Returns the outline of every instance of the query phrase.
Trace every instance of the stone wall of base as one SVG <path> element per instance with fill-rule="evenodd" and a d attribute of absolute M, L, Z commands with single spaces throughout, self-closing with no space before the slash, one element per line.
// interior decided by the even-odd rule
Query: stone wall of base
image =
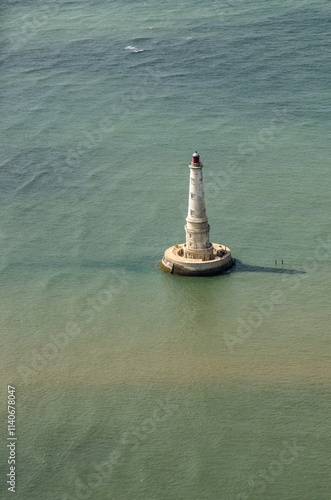
<path fill-rule="evenodd" d="M 189 259 L 183 259 L 176 256 L 172 257 L 171 252 L 166 251 L 164 256 L 160 264 L 160 268 L 168 273 L 187 276 L 211 276 L 220 274 L 230 269 L 234 263 L 230 251 L 223 257 L 211 261 L 189 262 Z"/>
<path fill-rule="evenodd" d="M 174 268 L 174 264 L 171 263 L 167 261 L 163 258 L 161 262 L 160 263 L 160 268 L 164 271 L 173 274 Z"/>
<path fill-rule="evenodd" d="M 187 276 L 210 276 L 217 275 L 221 274 L 230 269 L 233 265 L 233 261 L 230 256 L 230 259 L 218 263 L 218 265 L 202 268 L 204 267 L 198 267 L 190 266 L 186 264 L 181 265 L 177 263 L 173 265 L 173 269 L 172 274 L 182 275 Z"/>

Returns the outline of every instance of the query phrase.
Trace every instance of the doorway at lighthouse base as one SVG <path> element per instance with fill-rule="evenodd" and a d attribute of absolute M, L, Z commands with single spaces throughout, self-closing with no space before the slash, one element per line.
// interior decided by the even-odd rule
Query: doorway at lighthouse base
<path fill-rule="evenodd" d="M 185 257 L 185 249 L 186 243 L 173 246 L 166 250 L 160 264 L 161 269 L 172 274 L 191 276 L 209 276 L 221 274 L 229 269 L 233 266 L 233 261 L 230 249 L 224 245 L 213 243 L 212 242 L 213 252 L 210 260 L 206 260 L 197 258 L 192 259 Z"/>

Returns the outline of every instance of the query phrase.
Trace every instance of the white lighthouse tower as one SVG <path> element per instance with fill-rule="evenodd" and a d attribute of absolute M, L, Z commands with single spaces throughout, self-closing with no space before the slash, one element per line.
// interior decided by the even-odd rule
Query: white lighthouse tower
<path fill-rule="evenodd" d="M 195 150 L 190 166 L 190 181 L 188 211 L 185 228 L 186 236 L 186 243 L 173 246 L 167 249 L 159 266 L 164 270 L 173 274 L 193 275 L 198 276 L 218 274 L 232 267 L 233 263 L 230 248 L 220 244 L 210 243 L 209 238 L 209 233 L 210 229 L 206 212 L 204 195 L 202 171 L 203 166 L 200 160 L 200 156 Z"/>
<path fill-rule="evenodd" d="M 200 160 L 200 155 L 195 151 L 190 166 L 190 183 L 188 209 L 188 215 L 186 219 L 187 223 L 185 227 L 186 235 L 186 244 L 184 247 L 184 257 L 194 259 L 200 259 L 209 261 L 213 259 L 213 247 L 209 240 L 209 232 L 210 228 L 207 217 L 205 205 L 203 183 L 202 170 L 203 166 Z"/>

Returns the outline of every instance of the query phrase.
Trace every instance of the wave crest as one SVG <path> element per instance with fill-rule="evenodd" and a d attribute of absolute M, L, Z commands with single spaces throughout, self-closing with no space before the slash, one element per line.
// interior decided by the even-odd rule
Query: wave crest
<path fill-rule="evenodd" d="M 143 49 L 138 49 L 138 48 L 134 46 L 130 46 L 130 45 L 126 47 L 125 46 L 125 50 L 130 50 L 131 52 L 140 53 L 138 52 L 142 52 L 145 50 Z"/>

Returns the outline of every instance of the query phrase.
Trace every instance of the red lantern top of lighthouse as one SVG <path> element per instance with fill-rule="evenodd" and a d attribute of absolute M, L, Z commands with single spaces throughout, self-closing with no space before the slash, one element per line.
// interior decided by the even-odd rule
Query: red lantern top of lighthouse
<path fill-rule="evenodd" d="M 200 163 L 200 156 L 197 152 L 196 150 L 193 155 L 193 160 L 192 160 L 194 164 L 196 164 Z"/>

